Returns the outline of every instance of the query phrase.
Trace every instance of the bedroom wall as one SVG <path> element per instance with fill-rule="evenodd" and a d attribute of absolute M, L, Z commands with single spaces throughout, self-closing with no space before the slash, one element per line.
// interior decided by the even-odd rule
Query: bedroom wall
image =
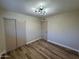
<path fill-rule="evenodd" d="M 27 24 L 25 24 L 25 28 L 26 32 L 25 30 L 25 35 L 21 37 L 25 37 L 26 41 L 27 44 L 28 42 L 36 40 L 41 38 L 41 26 L 40 19 L 36 17 L 25 15 L 18 13 L 6 11 L 2 11 L 1 9 L 0 14 L 0 20 L 4 21 L 3 20 L 4 16 L 5 18 L 16 19 L 17 25 L 18 29 L 20 27 L 19 23 L 20 25 L 22 21 L 23 22 Z M 4 29 L 4 26 L 1 25 L 3 22 L 0 21 L 0 50 L 2 50 L 0 52 L 4 52 L 2 51 L 6 49 L 4 47 L 7 45 L 3 42 L 5 42 L 5 39 L 3 41 L 2 37 L 5 38 L 5 35 L 6 34 L 1 32 L 3 31 L 4 32 L 4 30 L 1 29 L 3 27 Z M 18 31 L 20 29 L 16 30 Z M 17 33 L 20 34 L 22 33 Z"/>
<path fill-rule="evenodd" d="M 5 39 L 4 33 L 4 29 L 3 25 L 4 26 L 3 21 L 0 16 L 0 52 L 2 55 L 2 52 L 5 52 L 5 47 L 6 49 L 5 43 Z"/>
<path fill-rule="evenodd" d="M 41 23 L 39 18 L 32 17 L 28 17 L 27 20 L 26 25 L 26 29 L 27 33 L 26 31 L 27 38 L 27 42 L 34 41 L 40 39 L 41 39 Z"/>
<path fill-rule="evenodd" d="M 49 41 L 53 43 L 58 44 L 65 47 L 70 48 L 74 50 L 79 52 L 79 11 L 75 11 L 73 12 L 69 12 L 56 15 L 52 16 L 51 16 L 45 19 L 48 21 L 48 41 Z"/>

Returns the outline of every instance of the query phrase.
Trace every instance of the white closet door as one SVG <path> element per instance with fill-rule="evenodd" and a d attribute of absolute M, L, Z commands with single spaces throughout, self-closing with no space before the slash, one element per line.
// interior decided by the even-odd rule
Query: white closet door
<path fill-rule="evenodd" d="M 12 50 L 16 48 L 16 20 L 12 19 L 14 20 L 10 19 L 12 20 L 8 19 L 4 19 L 5 34 L 6 43 L 6 47 L 7 51 L 8 51 Z"/>
<path fill-rule="evenodd" d="M 26 44 L 26 21 L 22 20 L 18 20 L 17 23 L 17 47 L 19 47 Z"/>
<path fill-rule="evenodd" d="M 42 38 L 46 40 L 47 40 L 47 21 L 42 21 Z"/>

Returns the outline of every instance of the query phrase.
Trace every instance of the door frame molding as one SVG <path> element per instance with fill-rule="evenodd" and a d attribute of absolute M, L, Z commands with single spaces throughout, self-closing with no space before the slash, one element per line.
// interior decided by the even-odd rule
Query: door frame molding
<path fill-rule="evenodd" d="M 16 48 L 13 49 L 16 49 L 17 48 L 17 26 L 16 26 L 16 19 L 6 18 L 6 17 L 3 17 L 3 22 L 4 22 L 4 20 L 15 20 L 15 32 L 16 32 Z M 5 23 L 4 23 L 4 32 L 5 32 Z M 5 36 L 5 44 L 8 44 L 6 43 L 6 36 Z M 7 47 L 6 47 L 6 50 L 7 50 Z M 7 53 L 8 51 L 6 51 Z M 6 34 L 5 34 L 6 35 Z"/>

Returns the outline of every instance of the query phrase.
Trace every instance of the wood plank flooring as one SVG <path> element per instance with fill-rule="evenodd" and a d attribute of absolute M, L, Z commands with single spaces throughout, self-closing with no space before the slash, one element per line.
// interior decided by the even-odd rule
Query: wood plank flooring
<path fill-rule="evenodd" d="M 39 40 L 35 42 L 28 45 L 26 45 L 17 49 L 13 51 L 9 52 L 3 56 L 7 56 L 6 55 L 10 57 L 2 58 L 3 59 L 79 59 L 79 56 L 72 54 L 66 51 L 65 50 L 58 47 L 47 42 L 43 40 Z"/>

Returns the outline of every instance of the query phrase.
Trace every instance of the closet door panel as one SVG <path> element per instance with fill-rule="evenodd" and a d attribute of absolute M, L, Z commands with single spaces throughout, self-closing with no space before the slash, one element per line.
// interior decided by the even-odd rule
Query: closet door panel
<path fill-rule="evenodd" d="M 47 40 L 47 30 L 48 32 L 47 27 L 47 21 L 42 21 L 42 38 L 46 40 Z"/>
<path fill-rule="evenodd" d="M 4 19 L 5 34 L 6 44 L 6 48 L 8 51 L 12 50 L 16 48 L 16 20 L 14 20 Z"/>
<path fill-rule="evenodd" d="M 26 44 L 26 23 L 23 19 L 22 21 L 17 21 L 17 47 L 19 47 Z"/>

